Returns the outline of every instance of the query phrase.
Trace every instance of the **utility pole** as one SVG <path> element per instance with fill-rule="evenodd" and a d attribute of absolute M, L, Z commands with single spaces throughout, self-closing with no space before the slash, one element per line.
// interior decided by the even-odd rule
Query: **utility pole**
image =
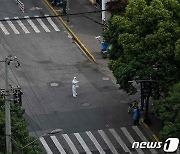
<path fill-rule="evenodd" d="M 20 64 L 19 63 L 17 60 L 17 57 L 15 56 L 10 55 L 6 57 L 5 58 L 3 61 L 0 61 L 1 62 L 4 62 L 5 64 L 5 121 L 6 133 L 5 131 L 6 135 L 6 149 L 7 153 L 12 153 L 12 149 L 11 136 L 11 124 L 10 109 L 10 96 L 9 89 L 8 74 L 8 64 L 9 66 L 11 61 L 17 62 L 16 68 L 17 66 L 18 68 Z"/>
<path fill-rule="evenodd" d="M 66 0 L 66 7 L 67 11 L 66 9 L 67 17 L 67 22 L 69 22 L 69 9 L 70 11 L 69 4 L 69 0 Z"/>
<path fill-rule="evenodd" d="M 7 153 L 10 152 L 8 153 L 12 153 L 11 135 L 11 125 L 10 110 L 10 105 L 9 90 L 8 75 L 8 65 L 10 64 L 10 60 L 7 56 L 5 59 L 5 117 L 6 133 L 6 147 Z"/>
<path fill-rule="evenodd" d="M 145 115 L 144 122 L 148 124 L 152 123 L 151 122 L 148 116 L 149 106 L 149 99 L 151 95 L 152 91 L 152 82 L 155 82 L 155 80 L 151 80 L 152 79 L 148 80 L 138 80 L 135 82 L 140 83 L 141 97 L 141 109 L 143 112 L 144 104 L 144 99 L 145 101 Z"/>
<path fill-rule="evenodd" d="M 66 11 L 66 0 L 62 0 L 63 4 L 62 2 L 63 11 L 63 15 L 64 14 L 68 13 Z"/>
<path fill-rule="evenodd" d="M 144 122 L 148 124 L 152 123 L 151 122 L 148 116 L 149 106 L 149 99 L 152 93 L 152 82 L 155 82 L 155 80 L 151 80 L 151 77 L 150 80 L 136 80 L 135 79 L 136 83 L 140 83 L 140 89 L 141 105 L 141 109 L 143 112 L 144 108 L 144 102 L 145 104 L 145 113 Z M 129 83 L 133 83 L 133 81 L 128 81 Z"/>
<path fill-rule="evenodd" d="M 102 0 L 102 7 L 101 5 L 102 9 L 102 23 L 104 23 L 106 19 L 105 14 L 107 13 L 104 11 L 106 8 L 106 3 L 107 1 L 106 0 Z"/>

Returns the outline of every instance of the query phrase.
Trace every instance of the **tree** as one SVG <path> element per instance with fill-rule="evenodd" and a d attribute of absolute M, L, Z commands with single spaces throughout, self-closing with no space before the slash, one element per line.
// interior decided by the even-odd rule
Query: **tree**
<path fill-rule="evenodd" d="M 161 140 L 164 141 L 168 138 L 171 137 L 173 137 L 180 138 L 180 103 L 180 81 L 179 83 L 175 85 L 167 98 L 159 100 L 160 101 L 155 102 L 155 111 L 160 119 L 163 121 L 164 125 L 163 129 L 160 134 Z"/>
<path fill-rule="evenodd" d="M 117 82 L 120 86 L 120 88 L 130 93 L 137 91 L 128 81 L 133 80 L 152 79 L 158 81 L 152 85 L 153 89 L 161 93 L 167 94 L 170 88 L 176 83 L 180 80 L 180 25 L 179 27 L 180 19 L 179 21 L 180 13 L 179 15 L 180 3 L 176 0 L 152 0 L 148 1 L 144 0 L 130 0 L 128 5 L 127 5 L 125 13 L 120 15 L 113 15 L 108 24 L 108 28 L 102 33 L 107 43 L 112 44 L 112 48 L 109 53 L 109 67 L 112 71 L 117 80 Z"/>
<path fill-rule="evenodd" d="M 22 147 L 34 140 L 34 137 L 30 137 L 28 131 L 27 127 L 28 125 L 27 121 L 23 118 L 23 115 L 25 111 L 17 104 L 11 103 L 11 118 L 12 136 L 12 143 L 13 153 L 18 152 L 16 153 L 21 153 Z M 4 102 L 0 97 L 0 153 L 5 153 L 6 149 L 6 145 L 5 128 L 5 106 Z M 39 147 L 38 143 L 35 143 L 26 148 L 24 153 L 31 154 L 41 154 L 42 152 L 40 148 Z"/>
<path fill-rule="evenodd" d="M 106 3 L 107 11 L 108 9 L 111 13 L 115 13 L 119 14 L 121 11 L 121 13 L 124 12 L 126 7 L 128 3 L 128 0 L 110 0 L 110 1 Z"/>

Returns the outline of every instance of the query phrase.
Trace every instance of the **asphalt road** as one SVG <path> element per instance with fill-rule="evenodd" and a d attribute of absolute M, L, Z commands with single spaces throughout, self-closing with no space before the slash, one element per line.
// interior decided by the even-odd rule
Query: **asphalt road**
<path fill-rule="evenodd" d="M 16 68 L 12 62 L 9 71 L 9 82 L 13 87 L 20 85 L 23 92 L 23 107 L 26 111 L 25 116 L 29 123 L 29 130 L 32 135 L 36 136 L 40 136 L 46 131 L 50 131 L 57 128 L 63 129 L 63 133 L 68 134 L 78 132 L 102 130 L 112 128 L 117 129 L 123 127 L 130 128 L 132 125 L 132 115 L 128 115 L 127 112 L 126 95 L 119 93 L 118 89 L 107 76 L 100 71 L 97 66 L 88 60 L 67 33 L 65 28 L 61 24 L 57 18 L 43 18 L 42 21 L 35 19 L 26 19 L 24 16 L 34 17 L 36 15 L 41 16 L 53 14 L 42 1 L 30 0 L 24 0 L 25 8 L 25 13 L 22 12 L 17 5 L 14 0 L 3 1 L 0 2 L 0 19 L 7 17 L 11 19 L 18 16 L 26 29 L 23 29 L 17 21 L 11 21 L 16 28 L 13 28 L 12 24 L 5 21 L 1 21 L 0 38 L 1 36 L 0 47 L 0 57 L 1 59 L 10 54 L 17 56 L 22 67 Z M 79 81 L 78 96 L 77 98 L 72 98 L 71 81 L 75 75 Z M 0 88 L 4 88 L 4 65 L 0 63 L 0 82 Z M 45 26 L 41 25 L 43 20 Z M 5 29 L 1 26 L 4 25 Z"/>
<path fill-rule="evenodd" d="M 109 78 L 108 78 L 97 69 L 96 65 L 89 61 L 87 58 L 68 35 L 66 31 L 59 21 L 55 18 L 51 18 L 54 22 L 60 31 L 55 31 L 47 19 L 41 19 L 51 32 L 45 32 L 36 19 L 32 19 L 32 22 L 36 25 L 40 32 L 36 33 L 26 19 L 24 19 L 24 16 L 32 17 L 36 15 L 41 16 L 51 13 L 42 2 L 31 1 L 25 2 L 25 13 L 22 13 L 14 1 L 3 2 L 4 7 L 0 9 L 9 8 L 1 15 L 1 19 L 8 17 L 11 19 L 18 16 L 30 33 L 25 33 L 18 24 L 17 21 L 12 21 L 16 28 L 20 34 L 15 34 L 15 33 L 6 21 L 1 21 L 10 34 L 6 35 L 1 29 L 1 58 L 10 53 L 18 57 L 18 59 L 21 64 L 21 68 L 15 68 L 13 63 L 9 73 L 11 85 L 15 86 L 19 84 L 22 88 L 23 93 L 23 106 L 26 110 L 26 117 L 30 122 L 30 132 L 36 131 L 49 130 L 56 128 L 60 128 L 67 132 L 72 132 L 93 129 L 103 128 L 111 125 L 114 127 L 122 125 L 130 125 L 132 121 L 128 121 L 125 119 L 119 119 L 120 116 L 126 116 L 126 111 L 124 111 L 125 104 L 119 102 L 124 99 L 119 94 L 117 89 Z M 71 81 L 75 75 L 79 81 L 78 98 L 72 98 L 71 85 Z M 2 69 L 3 74 L 3 66 Z"/>

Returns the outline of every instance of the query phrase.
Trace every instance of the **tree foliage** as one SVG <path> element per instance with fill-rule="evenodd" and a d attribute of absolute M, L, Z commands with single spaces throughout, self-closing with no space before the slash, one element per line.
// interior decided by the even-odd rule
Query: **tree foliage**
<path fill-rule="evenodd" d="M 38 143 L 35 143 L 29 146 L 23 151 L 22 152 L 22 147 L 23 147 L 34 140 L 35 139 L 34 137 L 30 137 L 29 134 L 27 127 L 28 125 L 27 121 L 23 118 L 23 115 L 25 111 L 17 104 L 11 103 L 11 123 L 12 139 L 12 143 L 13 153 L 23 153 L 21 152 L 28 154 L 41 154 L 42 152 L 40 148 L 39 147 Z M 5 106 L 4 102 L 0 97 L 0 153 L 5 153 L 6 149 L 6 145 L 5 128 Z"/>
<path fill-rule="evenodd" d="M 111 13 L 115 13 L 119 14 L 120 12 L 123 13 L 124 12 L 126 7 L 128 3 L 128 0 L 110 0 L 110 1 L 106 3 L 106 6 L 107 10 L 111 12 Z"/>
<path fill-rule="evenodd" d="M 173 137 L 180 138 L 180 82 L 177 84 L 176 84 L 172 90 L 167 98 L 159 100 L 155 103 L 155 110 L 158 115 L 159 118 L 163 121 L 164 125 L 163 129 L 160 134 L 161 138 L 163 141 L 170 137 Z"/>
<path fill-rule="evenodd" d="M 117 81 L 121 88 L 128 92 L 132 92 L 136 89 L 127 81 L 133 80 L 152 79 L 157 81 L 153 88 L 158 90 L 166 94 L 171 87 L 180 80 L 180 19 L 180 4 L 178 0 L 129 0 L 129 4 L 127 5 L 125 13 L 120 15 L 115 15 L 111 18 L 109 22 L 108 27 L 103 33 L 104 38 L 108 43 L 112 44 L 112 48 L 109 53 L 110 62 L 109 63 L 109 67 L 113 72 L 114 76 L 116 77 Z"/>

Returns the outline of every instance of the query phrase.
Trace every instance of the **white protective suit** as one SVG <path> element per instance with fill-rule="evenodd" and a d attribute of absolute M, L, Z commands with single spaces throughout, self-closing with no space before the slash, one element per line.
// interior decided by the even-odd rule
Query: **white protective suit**
<path fill-rule="evenodd" d="M 72 91 L 73 97 L 76 97 L 77 95 L 76 88 L 78 88 L 79 87 L 77 83 L 80 82 L 76 80 L 76 77 L 74 77 L 72 81 Z"/>

